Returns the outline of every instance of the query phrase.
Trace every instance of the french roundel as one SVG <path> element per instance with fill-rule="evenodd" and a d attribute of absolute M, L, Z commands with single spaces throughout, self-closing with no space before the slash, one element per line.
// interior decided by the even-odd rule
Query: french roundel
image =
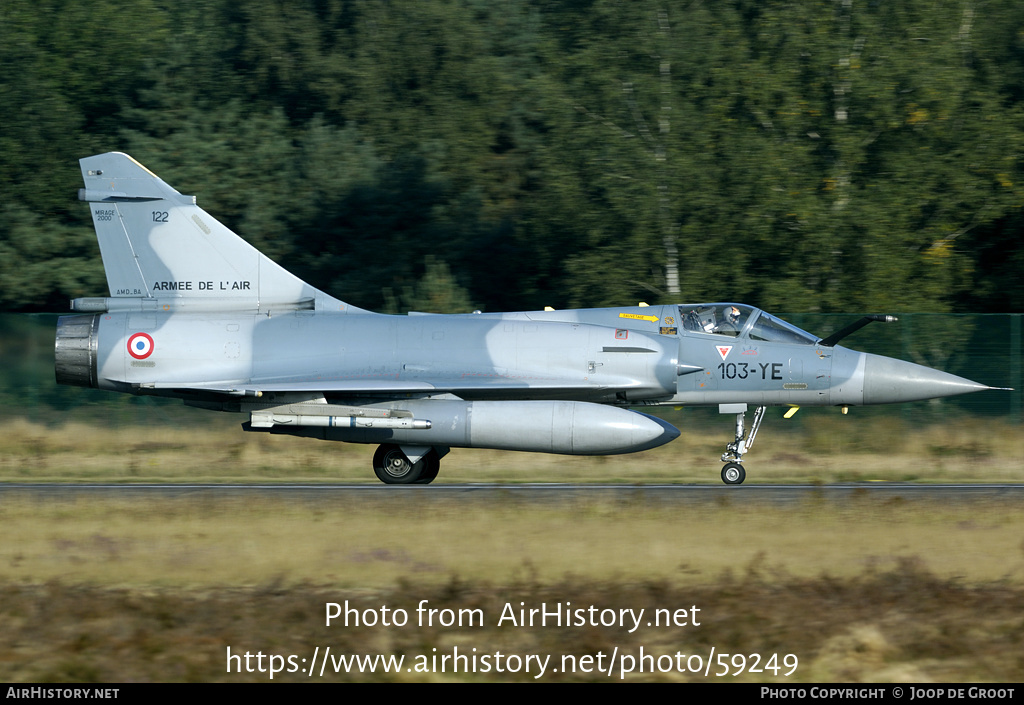
<path fill-rule="evenodd" d="M 134 334 L 128 339 L 127 348 L 130 355 L 136 359 L 144 359 L 150 356 L 154 349 L 154 342 L 152 337 L 145 333 L 140 332 Z"/>

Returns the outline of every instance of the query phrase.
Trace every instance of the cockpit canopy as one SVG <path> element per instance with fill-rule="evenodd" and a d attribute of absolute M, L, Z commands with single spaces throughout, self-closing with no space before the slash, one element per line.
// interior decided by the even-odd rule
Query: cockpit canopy
<path fill-rule="evenodd" d="M 759 309 L 747 305 L 727 303 L 679 305 L 679 318 L 683 331 L 749 339 L 760 342 L 776 342 L 793 344 L 814 345 L 820 339 L 800 329 Z"/>

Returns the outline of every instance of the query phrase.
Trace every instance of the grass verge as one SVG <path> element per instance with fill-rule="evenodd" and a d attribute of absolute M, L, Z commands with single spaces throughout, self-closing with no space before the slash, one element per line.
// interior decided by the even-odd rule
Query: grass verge
<path fill-rule="evenodd" d="M 0 482 L 354 482 L 377 483 L 369 464 L 375 447 L 241 432 L 233 416 L 210 414 L 208 425 L 186 427 L 161 425 L 108 428 L 75 423 L 53 426 L 17 420 L 0 424 Z M 819 415 L 801 426 L 774 418 L 766 423 L 748 460 L 748 483 L 891 481 L 942 482 L 1024 482 L 1024 434 L 1010 424 L 977 418 L 919 428 L 908 427 L 897 418 L 852 419 Z M 708 414 L 684 415 L 672 421 L 682 429 L 682 437 L 665 446 L 639 454 L 606 457 L 566 456 L 455 448 L 444 460 L 437 482 L 559 482 L 696 483 L 719 482 L 720 457 L 731 430 L 731 418 Z"/>
<path fill-rule="evenodd" d="M 409 581 L 373 594 L 354 594 L 326 586 L 267 584 L 256 588 L 194 591 L 147 591 L 66 585 L 0 585 L 0 616 L 6 636 L 0 644 L 0 679 L 10 682 L 270 681 L 270 656 L 280 657 L 274 681 L 684 681 L 793 683 L 866 682 L 1022 682 L 1024 673 L 1024 590 L 1006 585 L 971 586 L 935 576 L 910 559 L 882 572 L 866 571 L 845 581 L 827 577 L 768 580 L 756 568 L 706 585 L 682 586 L 662 580 L 596 582 L 581 578 L 544 583 L 527 574 L 512 582 L 454 579 L 432 586 Z M 687 610 L 700 625 L 623 627 L 498 625 L 508 607 L 547 608 L 563 603 L 601 610 Z M 407 610 L 411 621 L 402 627 L 325 625 L 325 606 L 333 601 L 368 615 L 384 607 Z M 337 660 L 308 676 L 308 662 L 329 647 L 333 656 L 387 657 L 392 667 L 336 667 Z M 424 600 L 438 614 L 480 614 L 478 623 L 418 625 L 415 608 Z M 727 656 L 703 673 L 694 657 L 706 659 L 713 653 Z M 545 663 L 525 665 L 527 654 Z M 250 662 L 227 657 L 252 655 Z"/>

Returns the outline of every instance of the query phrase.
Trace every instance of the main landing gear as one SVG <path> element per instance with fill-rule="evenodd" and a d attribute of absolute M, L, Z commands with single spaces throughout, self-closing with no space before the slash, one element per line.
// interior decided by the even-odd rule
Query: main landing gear
<path fill-rule="evenodd" d="M 374 453 L 373 466 L 376 477 L 386 484 L 428 484 L 434 480 L 439 472 L 441 454 L 434 448 L 409 447 L 404 449 L 395 444 L 382 444 Z"/>
<path fill-rule="evenodd" d="M 720 413 L 736 413 L 736 435 L 735 440 L 727 445 L 726 451 L 721 457 L 721 461 L 728 463 L 722 468 L 721 476 L 724 483 L 738 485 L 744 482 L 746 475 L 742 462 L 742 457 L 752 446 L 764 416 L 766 409 L 765 405 L 756 408 L 749 432 L 745 435 L 745 422 L 746 404 L 722 404 L 720 408 Z"/>

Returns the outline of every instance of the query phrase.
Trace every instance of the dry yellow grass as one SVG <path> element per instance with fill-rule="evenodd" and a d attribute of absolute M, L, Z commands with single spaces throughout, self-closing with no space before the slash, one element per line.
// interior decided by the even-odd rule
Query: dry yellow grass
<path fill-rule="evenodd" d="M 910 556 L 940 578 L 1024 583 L 1024 515 L 1014 503 L 975 501 L 949 506 L 925 500 L 890 502 L 865 497 L 835 504 L 819 501 L 781 507 L 745 502 L 721 505 L 601 499 L 533 502 L 519 499 L 429 499 L 420 492 L 399 497 L 303 500 L 231 498 L 191 495 L 178 498 L 88 498 L 69 501 L 5 498 L 0 508 L 4 537 L 0 545 L 0 582 L 43 582 L 54 580 L 134 587 L 257 585 L 275 577 L 290 583 L 308 582 L 377 589 L 405 578 L 433 585 L 452 578 L 508 581 L 528 570 L 547 583 L 573 576 L 590 581 L 670 580 L 678 584 L 707 584 L 743 566 L 756 566 L 767 575 L 808 577 L 826 574 L 844 579 L 870 569 L 885 569 Z"/>
<path fill-rule="evenodd" d="M 519 501 L 419 501 L 408 497 L 358 502 L 213 499 L 199 495 L 144 501 L 97 499 L 57 502 L 6 496 L 0 508 L 5 533 L 0 549 L 0 681 L 268 681 L 267 673 L 227 671 L 226 651 L 307 656 L 329 645 L 335 654 L 400 655 L 410 659 L 468 651 L 550 655 L 560 665 L 562 656 L 695 654 L 796 655 L 800 666 L 790 678 L 747 672 L 710 682 L 912 682 L 1019 681 L 1024 674 L 1024 518 L 1016 505 L 990 501 L 950 507 L 928 501 L 892 503 L 862 497 L 838 506 L 817 502 L 791 507 L 666 505 L 658 503 L 571 500 L 534 507 Z M 566 601 L 585 609 L 700 609 L 701 627 L 501 627 L 496 622 L 506 603 L 534 608 Z M 325 603 L 347 601 L 358 610 L 403 609 L 413 616 L 422 599 L 435 609 L 479 609 L 488 619 L 477 628 L 410 625 L 406 628 L 325 626 Z M 457 674 L 329 670 L 324 677 L 279 672 L 276 681 L 413 680 L 534 680 L 532 673 Z M 623 680 L 702 681 L 700 673 L 629 673 Z M 600 673 L 548 671 L 543 680 L 621 680 Z"/>
<path fill-rule="evenodd" d="M 412 666 L 460 649 L 461 653 L 523 655 L 551 658 L 541 681 L 761 682 L 788 685 L 802 683 L 909 683 L 1020 682 L 1024 674 L 1024 592 L 1000 585 L 971 587 L 935 577 L 910 560 L 892 569 L 841 581 L 825 577 L 766 582 L 755 571 L 708 586 L 678 586 L 668 582 L 591 582 L 581 579 L 539 585 L 528 576 L 510 583 L 453 580 L 440 585 L 419 585 L 411 581 L 367 595 L 328 586 L 266 584 L 256 588 L 199 591 L 139 591 L 50 583 L 38 586 L 0 585 L 0 616 L 5 638 L 0 641 L 0 681 L 17 682 L 269 681 L 268 656 L 308 658 L 330 646 L 332 654 L 404 658 L 407 667 L 395 670 L 328 667 L 311 675 L 296 668 L 275 674 L 276 682 L 487 680 L 537 682 L 538 671 L 453 673 L 452 666 L 414 673 Z M 643 626 L 633 631 L 616 627 L 501 627 L 496 623 L 506 604 L 551 605 L 565 601 L 601 609 L 674 609 L 700 605 L 700 626 Z M 357 611 L 379 611 L 382 604 L 411 611 L 412 622 L 401 628 L 325 626 L 325 603 L 346 599 Z M 484 624 L 467 627 L 418 626 L 414 613 L 420 599 L 439 610 L 478 609 L 485 617 Z M 714 649 L 729 663 L 761 664 L 760 673 L 732 668 L 724 676 L 717 660 L 709 675 L 676 670 L 675 654 L 707 659 Z M 601 654 L 611 673 L 573 671 L 562 664 Z M 228 669 L 227 648 L 234 654 L 264 654 L 260 673 L 254 659 L 249 673 L 240 662 Z M 635 670 L 641 650 L 660 663 L 660 672 Z M 798 662 L 795 671 L 765 669 L 774 653 L 778 664 Z"/>
<path fill-rule="evenodd" d="M 374 447 L 241 432 L 237 416 L 207 414 L 205 426 L 133 426 L 110 428 L 73 423 L 54 427 L 17 420 L 0 425 L 0 482 L 355 482 L 378 483 L 369 466 Z M 821 413 L 801 427 L 776 418 L 769 419 L 747 461 L 749 483 L 866 481 L 967 482 L 1024 482 L 1024 434 L 1008 423 L 973 417 L 925 428 L 909 428 L 896 417 L 846 418 Z M 685 412 L 675 421 L 683 430 L 681 438 L 656 450 L 626 456 L 588 457 L 457 449 L 444 459 L 437 482 L 539 482 L 716 483 L 721 464 L 718 460 L 731 430 L 731 417 L 712 415 L 689 416 Z"/>
<path fill-rule="evenodd" d="M 297 665 L 330 647 L 332 654 L 405 659 L 405 669 L 327 667 L 312 674 L 294 668 L 276 673 L 275 682 L 414 681 L 620 681 L 808 683 L 907 683 L 1020 682 L 1024 674 L 1024 591 L 1000 585 L 971 587 L 935 577 L 908 560 L 892 569 L 841 581 L 825 577 L 766 582 L 754 571 L 707 586 L 677 586 L 670 582 L 594 582 L 578 579 L 549 584 L 535 582 L 530 576 L 508 583 L 454 580 L 435 586 L 406 581 L 390 589 L 362 594 L 329 586 L 266 584 L 256 588 L 197 591 L 140 591 L 52 583 L 31 586 L 0 585 L 0 623 L 5 627 L 0 643 L 0 681 L 15 682 L 269 681 L 268 656 L 295 657 Z M 616 610 L 699 608 L 700 625 L 621 627 L 498 626 L 497 619 L 506 604 L 550 605 L 569 600 L 574 605 Z M 412 665 L 453 653 L 456 647 L 464 654 L 522 656 L 549 657 L 549 667 L 538 680 L 538 669 L 482 673 L 432 667 L 425 672 L 413 672 Z M 406 608 L 413 616 L 405 627 L 349 627 L 324 624 L 325 603 L 347 599 L 356 611 Z M 472 628 L 417 625 L 414 609 L 421 599 L 437 610 L 477 609 L 486 619 Z M 714 649 L 729 664 L 761 665 L 759 673 L 730 667 L 725 676 L 717 659 L 709 675 L 677 670 L 675 654 L 707 659 Z M 562 664 L 601 656 L 611 673 L 566 668 Z M 263 654 L 262 673 L 253 659 L 249 673 L 239 661 L 229 670 L 227 648 L 234 654 Z M 658 672 L 636 672 L 641 650 L 660 665 Z M 797 666 L 772 673 L 771 656 Z"/>

